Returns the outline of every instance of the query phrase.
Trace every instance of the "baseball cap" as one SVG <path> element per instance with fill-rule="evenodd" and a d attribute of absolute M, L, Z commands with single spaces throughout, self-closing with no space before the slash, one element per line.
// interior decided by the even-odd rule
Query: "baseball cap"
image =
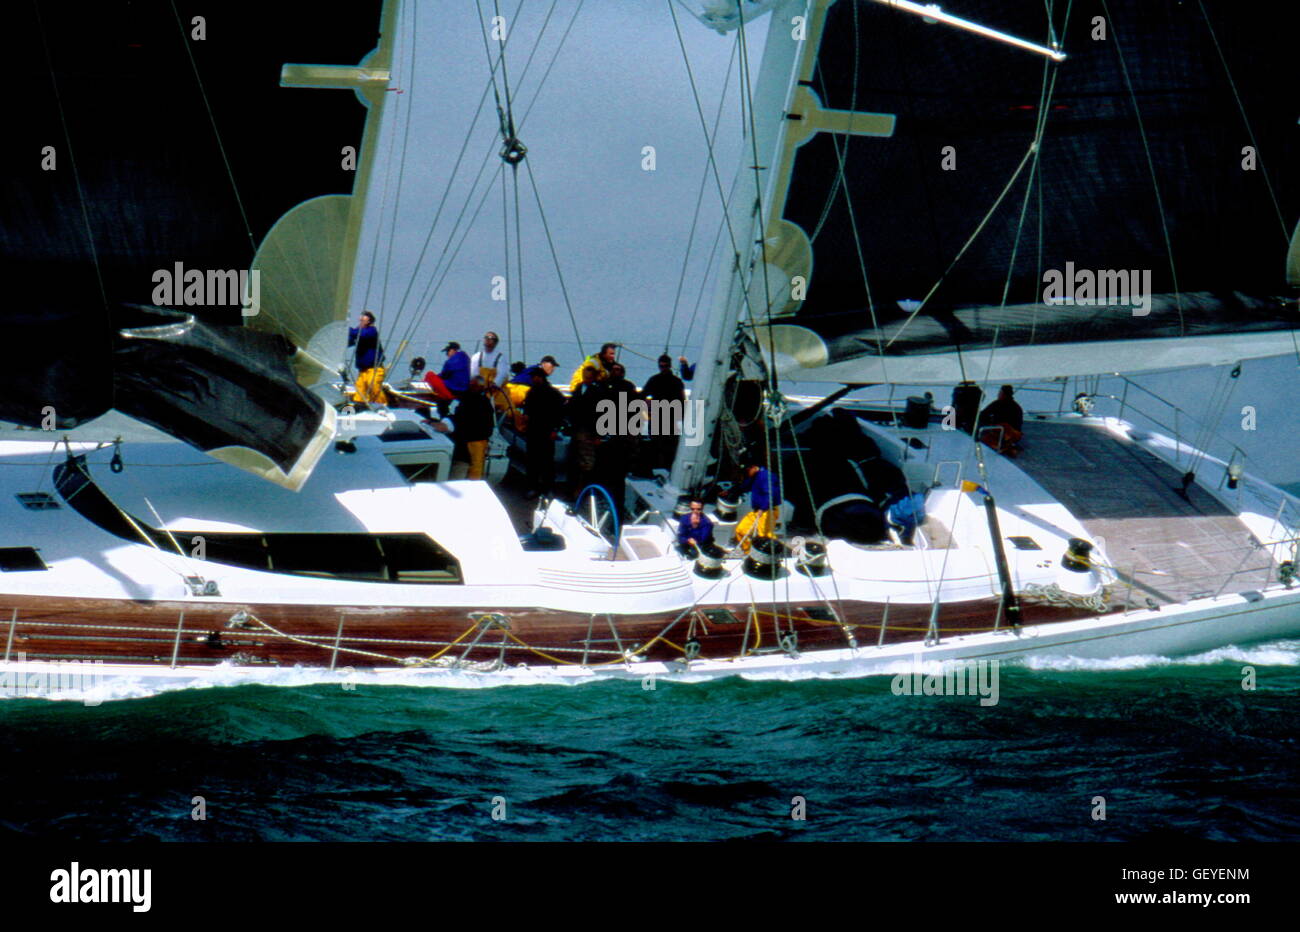
<path fill-rule="evenodd" d="M 446 352 L 448 350 L 460 350 L 461 348 L 459 343 L 454 341 L 450 341 L 447 345 L 443 347 L 442 352 Z"/>

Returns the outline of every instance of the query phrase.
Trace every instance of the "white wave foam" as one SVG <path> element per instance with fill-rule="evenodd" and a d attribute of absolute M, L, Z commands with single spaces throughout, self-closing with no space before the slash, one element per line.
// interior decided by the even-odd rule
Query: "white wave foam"
<path fill-rule="evenodd" d="M 1300 666 L 1300 641 L 1286 640 L 1242 647 L 1230 645 L 1196 654 L 1174 657 L 1159 655 L 1137 655 L 1105 659 L 1046 657 L 1029 656 L 1018 662 L 1028 669 L 1060 672 L 1137 670 L 1176 666 L 1209 666 L 1226 663 L 1260 666 L 1274 666 L 1291 667 Z"/>

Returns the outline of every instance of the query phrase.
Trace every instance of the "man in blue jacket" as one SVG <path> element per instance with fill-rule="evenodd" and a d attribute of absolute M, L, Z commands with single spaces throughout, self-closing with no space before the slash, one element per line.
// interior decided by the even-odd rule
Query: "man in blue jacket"
<path fill-rule="evenodd" d="M 440 372 L 435 376 L 427 374 L 425 380 L 430 386 L 437 400 L 437 406 L 441 417 L 447 417 L 451 401 L 461 398 L 468 390 L 471 377 L 470 356 L 461 350 L 459 342 L 451 341 L 442 349 L 447 358 Z"/>
<path fill-rule="evenodd" d="M 355 364 L 359 374 L 377 366 L 382 360 L 382 350 L 379 345 L 379 336 L 374 315 L 368 311 L 362 311 L 357 326 L 349 329 L 348 346 L 356 346 L 355 355 Z"/>
<path fill-rule="evenodd" d="M 680 552 L 689 557 L 694 557 L 696 547 L 702 550 L 705 545 L 713 543 L 713 523 L 705 513 L 703 503 L 698 500 L 692 500 L 689 504 L 690 511 L 679 519 L 677 534 L 677 542 Z"/>
<path fill-rule="evenodd" d="M 780 485 L 775 475 L 765 467 L 752 461 L 745 468 L 746 478 L 740 490 L 750 492 L 751 511 L 744 516 L 735 528 L 734 537 L 747 554 L 754 538 L 774 536 L 782 500 Z"/>

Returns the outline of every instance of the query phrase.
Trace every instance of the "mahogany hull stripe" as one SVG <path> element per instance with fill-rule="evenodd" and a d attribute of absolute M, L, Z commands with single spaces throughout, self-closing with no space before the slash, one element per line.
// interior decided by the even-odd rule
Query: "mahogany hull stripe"
<path fill-rule="evenodd" d="M 769 609 L 736 604 L 717 610 L 627 616 L 534 610 L 502 612 L 485 621 L 482 613 L 443 608 L 313 608 L 301 606 L 160 602 L 125 602 L 71 598 L 36 600 L 10 597 L 0 608 L 0 635 L 5 638 L 6 655 L 34 660 L 97 659 L 171 665 L 231 661 L 260 664 L 379 667 L 443 657 L 476 661 L 502 659 L 508 662 L 620 663 L 629 651 L 648 660 L 671 660 L 685 657 L 688 641 L 698 642 L 698 657 L 720 659 L 794 646 L 801 652 L 923 640 L 929 627 L 930 606 L 892 605 L 873 603 L 838 603 L 838 621 L 822 605 L 794 606 L 775 614 Z M 938 622 L 943 635 L 991 632 L 996 602 L 942 606 Z M 1028 604 L 1023 612 L 1026 627 L 1097 617 L 1080 609 Z M 247 618 L 234 628 L 230 619 L 241 611 Z"/>

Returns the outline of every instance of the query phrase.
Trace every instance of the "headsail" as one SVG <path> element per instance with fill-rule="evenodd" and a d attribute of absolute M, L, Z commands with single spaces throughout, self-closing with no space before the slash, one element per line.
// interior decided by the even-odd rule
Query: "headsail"
<path fill-rule="evenodd" d="M 786 374 L 801 380 L 918 382 L 977 377 L 1033 377 L 1225 362 L 1289 351 L 1300 317 L 1287 281 L 1288 245 L 1300 214 L 1300 149 L 1287 48 L 1300 16 L 1291 6 L 1267 15 L 1240 3 L 1117 0 L 1038 4 L 966 3 L 960 14 L 1011 34 L 1063 47 L 1069 58 L 1058 65 L 1015 47 L 936 25 L 876 3 L 840 1 L 814 16 L 808 40 L 821 42 L 815 66 L 801 81 L 788 119 L 815 125 L 789 146 L 767 228 L 768 293 L 779 293 L 761 330 Z M 791 286 L 798 275 L 807 283 L 806 294 Z"/>
<path fill-rule="evenodd" d="M 379 17 L 379 0 L 332 13 L 327 28 L 313 29 L 319 9 L 307 1 L 271 4 L 235 0 L 213 9 L 180 0 L 108 0 L 60 17 L 43 4 L 20 5 L 10 12 L 15 32 L 31 38 L 14 49 L 13 73 L 27 76 L 21 92 L 11 95 L 9 121 L 22 129 L 21 143 L 4 147 L 0 178 L 0 265 L 7 296 L 0 315 L 11 345 L 6 391 L 0 394 L 0 418 L 37 427 L 70 428 L 115 407 L 211 452 L 226 447 L 229 458 L 290 486 L 304 478 L 334 417 L 326 402 L 297 388 L 288 344 L 245 330 L 241 305 L 256 244 L 291 206 L 332 190 L 350 190 L 355 173 L 342 165 L 342 147 L 358 145 L 363 111 L 350 96 L 310 94 L 279 88 L 281 65 L 290 60 L 359 60 L 373 45 Z M 141 305 L 171 306 L 179 312 L 160 328 L 139 319 Z"/>

